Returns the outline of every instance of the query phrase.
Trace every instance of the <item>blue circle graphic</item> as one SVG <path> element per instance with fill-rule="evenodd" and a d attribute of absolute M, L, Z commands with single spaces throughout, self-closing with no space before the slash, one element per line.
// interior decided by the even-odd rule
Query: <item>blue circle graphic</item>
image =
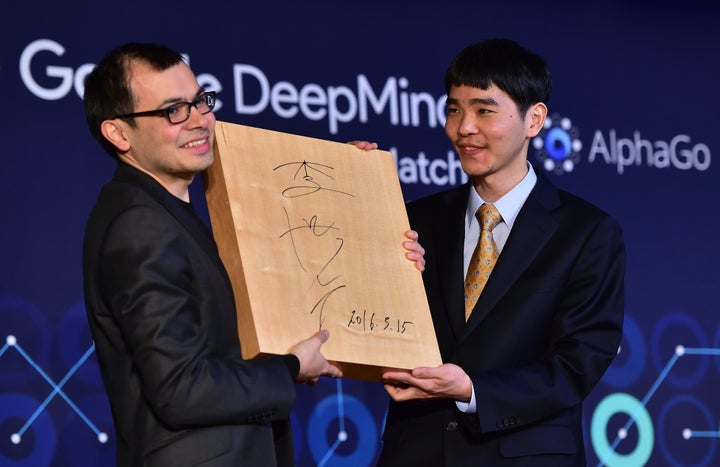
<path fill-rule="evenodd" d="M 665 425 L 671 410 L 678 404 L 685 404 L 693 406 L 699 410 L 706 423 L 706 427 L 713 427 L 714 423 L 712 414 L 704 404 L 696 398 L 688 395 L 681 395 L 673 398 L 665 404 L 658 416 L 658 432 L 662 435 L 665 431 Z M 658 438 L 658 444 L 665 458 L 669 460 L 671 465 L 679 467 L 705 467 L 711 465 L 710 463 L 715 453 L 716 447 L 716 438 L 710 438 L 710 448 L 702 460 L 694 464 L 686 464 L 678 460 L 671 454 L 669 446 L 660 435 Z M 695 454 L 697 446 L 693 445 L 692 449 Z M 677 433 L 678 437 L 682 433 Z"/>
<path fill-rule="evenodd" d="M 649 414 L 645 406 L 637 398 L 625 393 L 614 393 L 603 399 L 596 407 L 591 419 L 591 439 L 593 447 L 602 464 L 611 467 L 644 467 L 652 453 L 654 442 L 654 428 Z M 608 442 L 607 435 L 608 423 L 611 418 L 618 413 L 623 413 L 632 417 L 634 425 L 638 432 L 638 440 L 636 448 L 627 454 L 621 454 L 615 451 L 615 446 L 619 441 L 619 437 L 612 444 Z"/>
<path fill-rule="evenodd" d="M 602 378 L 602 382 L 614 388 L 625 388 L 630 386 L 638 380 L 645 366 L 647 355 L 645 339 L 641 330 L 636 321 L 626 314 L 624 320 L 621 353 L 624 358 L 627 354 L 627 358 L 624 364 L 619 363 L 619 359 L 615 359 L 613 363 Z"/>
<path fill-rule="evenodd" d="M 695 343 L 681 342 L 676 342 L 675 345 L 682 345 L 686 347 L 707 347 L 707 337 L 699 323 L 693 317 L 688 314 L 677 312 L 666 314 L 661 320 L 660 320 L 654 329 L 652 337 L 652 355 L 653 361 L 659 371 L 663 369 L 666 365 L 669 357 L 667 350 L 661 349 L 662 344 L 661 341 L 665 334 L 673 336 L 680 335 L 677 330 L 679 328 L 683 328 L 690 331 L 696 339 Z M 671 371 L 667 374 L 666 379 L 669 383 L 678 388 L 688 389 L 698 384 L 705 376 L 708 370 L 709 362 L 707 358 L 699 358 L 695 357 L 691 362 L 697 366 L 696 371 L 688 376 L 677 375 Z M 673 325 L 675 329 L 670 329 Z"/>
<path fill-rule="evenodd" d="M 33 445 L 31 451 L 21 459 L 16 457 L 8 457 L 0 450 L 0 465 L 5 467 L 24 466 L 42 467 L 51 465 L 56 448 L 57 438 L 56 430 L 51 417 L 44 409 L 23 433 L 19 433 L 23 426 L 39 407 L 41 403 L 29 396 L 18 393 L 0 394 L 0 424 L 9 420 L 18 421 L 17 431 L 14 432 L 22 435 L 18 444 L 23 443 L 22 436 L 29 436 L 27 432 L 32 430 Z"/>
<path fill-rule="evenodd" d="M 560 128 L 554 127 L 547 132 L 544 143 L 545 147 L 545 150 L 553 160 L 560 161 L 567 158 L 572 152 L 570 135 L 564 130 Z"/>
<path fill-rule="evenodd" d="M 307 439 L 313 459 L 318 462 L 326 458 L 333 447 L 328 442 L 326 434 L 332 422 L 342 417 L 345 424 L 350 421 L 356 426 L 358 435 L 357 445 L 351 454 L 341 456 L 337 454 L 330 457 L 323 465 L 332 466 L 343 465 L 364 466 L 371 465 L 375 455 L 378 443 L 377 428 L 371 414 L 365 405 L 353 396 L 345 395 L 340 402 L 337 395 L 326 397 L 317 404 L 310 416 L 307 428 Z M 342 416 L 340 409 L 338 403 L 342 403 Z"/>

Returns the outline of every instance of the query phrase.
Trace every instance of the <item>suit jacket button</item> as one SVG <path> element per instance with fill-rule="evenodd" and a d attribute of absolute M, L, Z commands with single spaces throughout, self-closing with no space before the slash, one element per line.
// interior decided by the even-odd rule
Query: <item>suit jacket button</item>
<path fill-rule="evenodd" d="M 446 430 L 451 432 L 457 430 L 458 426 L 458 423 L 455 421 L 450 421 L 446 426 Z"/>

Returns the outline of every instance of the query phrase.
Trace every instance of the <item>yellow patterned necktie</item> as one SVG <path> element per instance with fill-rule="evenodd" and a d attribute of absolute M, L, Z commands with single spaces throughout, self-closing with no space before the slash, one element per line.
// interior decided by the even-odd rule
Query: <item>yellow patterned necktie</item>
<path fill-rule="evenodd" d="M 465 282 L 465 320 L 467 321 L 490 275 L 499 255 L 499 251 L 493 239 L 492 231 L 502 219 L 496 208 L 491 204 L 483 204 L 476 213 L 479 221 L 481 230 L 479 239 L 469 264 Z"/>

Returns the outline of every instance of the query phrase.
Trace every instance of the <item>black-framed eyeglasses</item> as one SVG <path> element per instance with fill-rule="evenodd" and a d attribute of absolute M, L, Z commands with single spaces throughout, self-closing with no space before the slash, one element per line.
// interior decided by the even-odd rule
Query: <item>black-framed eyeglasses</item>
<path fill-rule="evenodd" d="M 207 91 L 200 94 L 191 102 L 179 102 L 161 109 L 137 112 L 127 114 L 117 115 L 111 118 L 132 118 L 142 116 L 164 116 L 170 124 L 179 124 L 188 120 L 190 116 L 192 107 L 194 107 L 202 114 L 206 114 L 212 111 L 215 105 L 216 99 L 216 91 Z"/>

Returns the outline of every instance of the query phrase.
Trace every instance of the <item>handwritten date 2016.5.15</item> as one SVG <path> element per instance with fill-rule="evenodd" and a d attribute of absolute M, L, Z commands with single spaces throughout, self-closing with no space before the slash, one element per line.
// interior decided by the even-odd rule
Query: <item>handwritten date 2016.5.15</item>
<path fill-rule="evenodd" d="M 384 318 L 376 320 L 376 312 L 369 313 L 365 310 L 360 311 L 352 310 L 350 318 L 347 327 L 369 332 L 378 331 L 394 332 L 402 334 L 408 331 L 413 322 L 411 321 L 397 319 L 386 316 Z"/>

